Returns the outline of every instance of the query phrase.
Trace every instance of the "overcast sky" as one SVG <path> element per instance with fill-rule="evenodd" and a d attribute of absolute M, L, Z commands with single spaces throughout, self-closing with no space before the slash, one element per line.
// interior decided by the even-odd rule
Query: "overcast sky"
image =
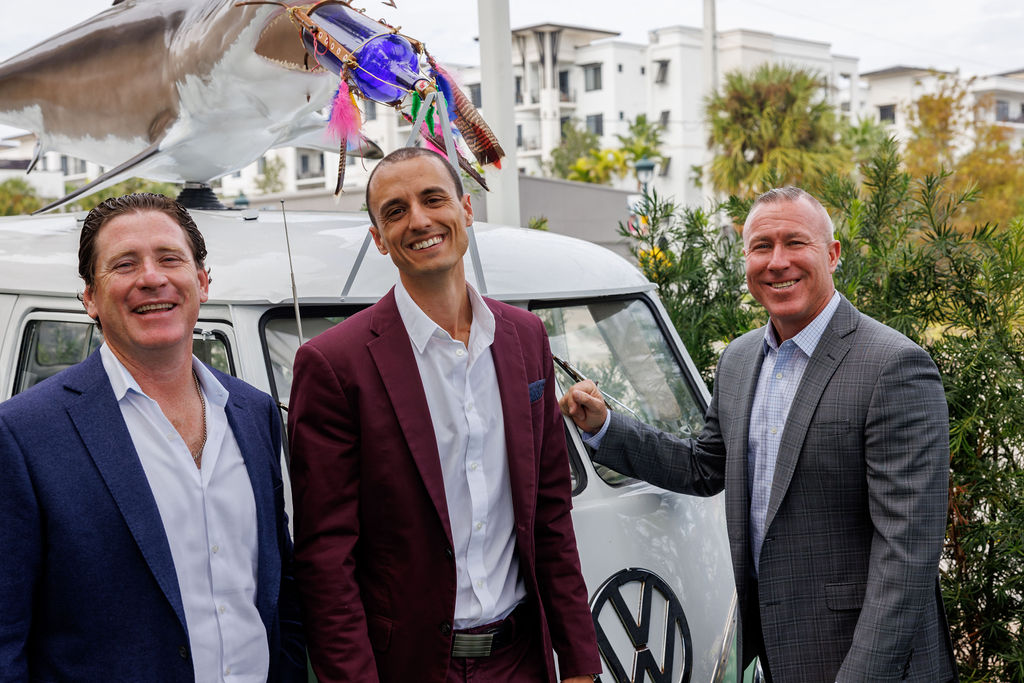
<path fill-rule="evenodd" d="M 746 28 L 832 44 L 832 53 L 859 58 L 861 73 L 899 64 L 961 71 L 965 74 L 989 74 L 1024 68 L 1024 51 L 1021 47 L 1021 35 L 1024 31 L 1024 0 L 844 0 L 717 0 L 718 29 Z M 549 21 L 622 32 L 620 39 L 643 44 L 650 29 L 674 25 L 701 26 L 703 19 L 703 0 L 510 0 L 512 28 Z M 396 0 L 394 9 L 377 0 L 360 0 L 354 5 L 366 8 L 368 13 L 402 27 L 403 32 L 425 42 L 433 55 L 444 63 L 479 64 L 478 49 L 474 39 L 477 34 L 477 0 Z M 7 58 L 107 8 L 111 0 L 0 0 L 3 7 L 0 25 L 0 62 Z M 0 126 L 0 135 L 11 131 Z"/>

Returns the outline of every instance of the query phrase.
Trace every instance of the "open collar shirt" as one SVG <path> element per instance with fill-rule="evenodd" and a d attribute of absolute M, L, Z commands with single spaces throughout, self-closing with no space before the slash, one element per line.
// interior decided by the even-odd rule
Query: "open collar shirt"
<path fill-rule="evenodd" d="M 491 349 L 495 332 L 495 317 L 480 295 L 467 283 L 472 310 L 472 321 L 468 346 L 450 336 L 418 307 L 400 281 L 394 290 L 397 307 L 412 344 L 435 435 L 440 460 L 456 561 L 457 587 L 454 624 L 456 629 L 472 628 L 505 618 L 527 594 L 520 575 L 515 543 L 515 525 L 501 399 Z"/>
<path fill-rule="evenodd" d="M 241 451 L 230 427 L 225 410 L 229 393 L 210 371 L 195 357 L 191 360 L 206 402 L 207 437 L 201 458 L 202 468 L 197 468 L 188 447 L 155 400 L 144 394 L 135 379 L 104 343 L 100 350 L 104 367 L 153 494 L 169 545 L 183 603 L 196 683 L 231 682 L 254 683 L 267 681 L 269 666 L 269 648 L 266 630 L 255 604 L 258 548 L 255 498 Z"/>
<path fill-rule="evenodd" d="M 752 407 L 748 434 L 747 477 L 751 503 L 749 523 L 753 566 L 756 574 L 761 549 L 765 534 L 765 524 L 779 448 L 789 411 L 807 365 L 838 306 L 841 296 L 835 291 L 827 306 L 805 327 L 791 339 L 779 344 L 770 321 L 765 327 L 764 340 L 764 359 L 762 364 Z"/>

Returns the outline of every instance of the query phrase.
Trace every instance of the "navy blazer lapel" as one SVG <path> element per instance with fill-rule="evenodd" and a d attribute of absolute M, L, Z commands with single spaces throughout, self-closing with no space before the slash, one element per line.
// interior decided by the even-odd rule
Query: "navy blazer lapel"
<path fill-rule="evenodd" d="M 225 407 L 228 422 L 244 460 L 255 499 L 258 547 L 257 584 L 256 606 L 269 633 L 278 600 L 281 581 L 281 560 L 277 534 L 277 523 L 271 467 L 266 458 L 279 459 L 279 451 L 267 452 L 267 445 L 257 437 L 268 431 L 269 416 L 264 412 L 262 422 L 257 419 L 261 416 L 237 394 L 229 391 L 229 397 Z"/>
<path fill-rule="evenodd" d="M 374 307 L 370 327 L 377 336 L 366 345 L 375 363 L 419 473 L 444 527 L 449 543 L 452 537 L 439 454 L 429 409 L 409 335 L 400 317 L 392 288 Z"/>
<path fill-rule="evenodd" d="M 488 302 L 495 317 L 495 335 L 491 350 L 501 400 L 510 483 L 516 520 L 520 526 L 527 522 L 533 508 L 525 502 L 537 500 L 537 459 L 533 449 L 533 436 L 534 426 L 531 416 L 529 382 L 541 377 L 528 377 L 523 356 L 521 344 L 516 327 Z"/>
<path fill-rule="evenodd" d="M 68 413 L 126 523 L 153 575 L 178 617 L 183 629 L 187 631 L 181 595 L 170 549 L 156 502 L 103 366 L 100 351 L 96 352 L 65 375 L 65 407 Z"/>
<path fill-rule="evenodd" d="M 769 527 L 780 506 L 794 474 L 807 432 L 823 392 L 851 346 L 850 333 L 856 329 L 858 312 L 845 298 L 841 298 L 840 303 L 809 361 L 792 402 L 780 443 L 766 518 L 765 529 Z"/>

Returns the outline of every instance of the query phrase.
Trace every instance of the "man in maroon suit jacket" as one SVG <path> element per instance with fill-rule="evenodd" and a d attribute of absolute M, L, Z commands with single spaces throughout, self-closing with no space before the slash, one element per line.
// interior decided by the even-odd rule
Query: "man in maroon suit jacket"
<path fill-rule="evenodd" d="M 391 254 L 402 282 L 379 302 L 302 346 L 296 356 L 289 417 L 295 512 L 295 573 L 303 600 L 310 657 L 320 681 L 555 681 L 554 649 L 563 681 L 587 682 L 601 667 L 572 525 L 568 463 L 546 333 L 540 320 L 526 311 L 478 296 L 466 283 L 463 265 L 473 210 L 455 172 L 439 154 L 409 147 L 388 155 L 373 172 L 366 192 L 372 235 L 381 254 Z M 480 386 L 492 386 L 492 410 L 481 417 L 467 397 L 451 395 L 451 370 L 467 355 L 473 360 L 482 333 L 490 334 L 493 315 L 493 341 L 475 358 L 494 364 L 485 381 L 462 370 L 472 397 L 489 400 Z M 431 361 L 429 344 L 436 342 L 445 353 Z M 497 428 L 473 430 L 473 423 L 481 419 Z M 415 339 L 409 320 L 421 323 Z M 479 486 L 482 471 L 491 483 Z M 483 499 L 486 515 L 477 517 Z"/>

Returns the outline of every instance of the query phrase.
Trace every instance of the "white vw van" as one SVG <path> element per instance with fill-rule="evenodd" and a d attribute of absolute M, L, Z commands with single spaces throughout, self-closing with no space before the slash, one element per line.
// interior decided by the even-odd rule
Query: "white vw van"
<path fill-rule="evenodd" d="M 734 655 L 734 592 L 722 496 L 702 499 L 667 492 L 593 464 L 573 424 L 566 422 L 574 497 L 573 520 L 603 657 L 605 683 L 674 683 L 723 681 Z M 709 397 L 654 291 L 654 286 L 621 257 L 593 244 L 545 232 L 477 224 L 475 230 L 484 282 L 467 263 L 468 277 L 487 295 L 533 311 L 546 323 L 553 353 L 593 380 L 625 410 L 652 424 L 680 435 L 698 432 Z M 285 224 L 282 212 L 193 210 L 193 214 L 208 243 L 212 283 L 196 329 L 196 355 L 267 392 L 287 411 L 293 356 L 300 342 L 291 285 Z M 83 213 L 0 219 L 0 399 L 5 399 L 85 358 L 102 339 L 76 297 L 83 287 L 77 275 L 77 247 Z M 398 279 L 391 261 L 366 244 L 368 221 L 364 214 L 290 212 L 286 215 L 302 331 L 306 340 L 378 300 Z M 562 392 L 572 382 L 561 369 L 556 369 Z"/>

